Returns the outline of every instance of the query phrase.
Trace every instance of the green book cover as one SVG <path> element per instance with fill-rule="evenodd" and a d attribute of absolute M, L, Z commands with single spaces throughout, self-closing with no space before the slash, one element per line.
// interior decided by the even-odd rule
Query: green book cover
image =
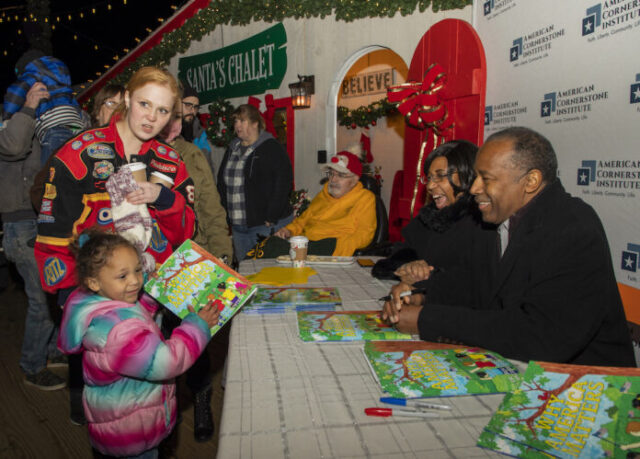
<path fill-rule="evenodd" d="M 205 305 L 212 304 L 220 310 L 220 317 L 217 325 L 211 328 L 212 335 L 225 325 L 231 318 L 251 297 L 255 292 L 257 287 L 253 285 L 245 278 L 191 240 L 187 240 L 179 247 L 173 253 L 157 270 L 146 283 L 144 287 L 145 291 L 179 317 L 183 318 L 189 313 L 188 306 L 192 306 L 196 313 Z"/>
<path fill-rule="evenodd" d="M 537 362 L 530 362 L 520 386 L 507 395 L 485 429 L 491 433 L 480 438 L 477 445 L 497 450 L 494 446 L 500 442 L 499 436 L 538 451 L 534 457 L 585 458 L 607 457 L 618 458 L 638 457 L 640 453 L 640 368 L 599 367 Z"/>
<path fill-rule="evenodd" d="M 385 324 L 379 317 L 381 311 L 312 311 L 298 311 L 297 316 L 298 320 L 299 334 L 303 341 L 346 341 L 369 340 L 411 340 L 412 336 L 398 332 L 395 328 Z"/>
<path fill-rule="evenodd" d="M 412 342 L 369 342 L 365 344 L 364 351 L 374 373 L 383 390 L 391 396 L 401 398 L 435 397 L 508 392 L 518 387 L 520 380 L 520 375 L 516 367 L 497 353 L 479 348 L 447 345 L 422 341 Z"/>

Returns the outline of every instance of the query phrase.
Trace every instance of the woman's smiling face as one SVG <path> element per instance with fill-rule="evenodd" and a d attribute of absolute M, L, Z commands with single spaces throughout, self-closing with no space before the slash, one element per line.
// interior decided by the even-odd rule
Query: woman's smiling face
<path fill-rule="evenodd" d="M 460 186 L 457 170 L 449 175 L 448 170 L 448 162 L 445 157 L 441 156 L 434 159 L 429 168 L 427 178 L 427 190 L 432 198 L 437 209 L 441 209 L 454 203 L 457 198 L 449 180 L 449 176 L 456 186 Z"/>

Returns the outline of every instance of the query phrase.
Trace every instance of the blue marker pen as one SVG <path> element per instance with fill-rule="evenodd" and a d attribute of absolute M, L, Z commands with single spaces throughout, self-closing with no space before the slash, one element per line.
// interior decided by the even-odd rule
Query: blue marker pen
<path fill-rule="evenodd" d="M 427 409 L 446 410 L 451 410 L 451 407 L 447 405 L 436 404 L 424 401 L 411 399 L 406 399 L 390 397 L 381 397 L 380 402 L 388 404 L 403 406 L 414 406 Z"/>

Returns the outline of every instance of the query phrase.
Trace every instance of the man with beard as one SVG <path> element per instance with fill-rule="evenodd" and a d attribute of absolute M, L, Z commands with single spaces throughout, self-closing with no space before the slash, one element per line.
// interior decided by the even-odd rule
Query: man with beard
<path fill-rule="evenodd" d="M 362 173 L 362 164 L 356 155 L 346 151 L 342 151 L 332 158 L 327 166 L 326 173 L 328 181 L 304 212 L 289 224 L 277 231 L 274 235 L 285 239 L 294 236 L 301 235 L 305 236 L 311 241 L 316 241 L 335 238 L 336 242 L 333 256 L 352 256 L 356 250 L 367 246 L 373 238 L 376 228 L 376 220 L 375 197 L 372 192 L 364 188 L 359 179 Z"/>
<path fill-rule="evenodd" d="M 199 102 L 199 96 L 196 90 L 183 81 L 182 114 L 182 130 L 180 134 L 185 140 L 194 144 L 202 151 L 208 162 L 215 177 L 215 171 L 221 161 L 214 161 L 212 148 L 208 141 L 206 132 L 198 118 L 198 112 L 200 107 Z"/>

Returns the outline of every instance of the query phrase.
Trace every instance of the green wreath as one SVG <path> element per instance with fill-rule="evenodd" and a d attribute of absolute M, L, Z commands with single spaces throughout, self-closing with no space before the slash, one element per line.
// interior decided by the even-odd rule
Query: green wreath
<path fill-rule="evenodd" d="M 217 146 L 226 148 L 235 136 L 233 114 L 235 108 L 229 101 L 222 99 L 217 99 L 209 105 L 209 111 L 210 117 L 208 121 L 207 134 L 212 143 Z"/>

